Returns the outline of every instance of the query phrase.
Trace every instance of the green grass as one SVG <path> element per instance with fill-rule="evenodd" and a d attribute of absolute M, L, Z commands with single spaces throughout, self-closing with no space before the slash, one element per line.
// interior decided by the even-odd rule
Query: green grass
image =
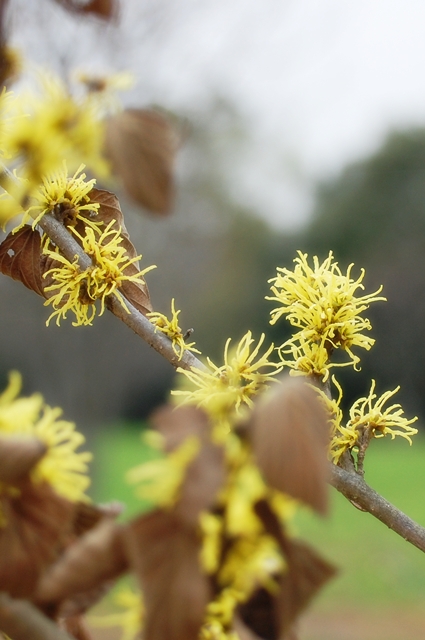
<path fill-rule="evenodd" d="M 329 518 L 321 519 L 303 510 L 297 517 L 295 525 L 298 536 L 310 542 L 339 568 L 339 576 L 323 592 L 316 606 L 325 610 L 339 606 L 344 608 L 365 607 L 420 606 L 425 598 L 425 555 L 367 513 L 358 510 L 333 489 L 331 493 L 332 510 Z M 372 442 L 366 457 L 366 481 L 387 499 L 425 527 L 425 438 L 418 437 L 411 448 L 405 440 L 386 441 L 382 440 Z M 142 504 L 135 498 L 134 489 L 124 482 L 125 471 L 153 455 L 140 440 L 140 430 L 130 425 L 119 425 L 104 431 L 97 439 L 95 455 L 97 462 L 93 492 L 94 499 L 99 502 L 118 500 L 128 505 L 124 517 L 128 518 L 140 511 Z"/>

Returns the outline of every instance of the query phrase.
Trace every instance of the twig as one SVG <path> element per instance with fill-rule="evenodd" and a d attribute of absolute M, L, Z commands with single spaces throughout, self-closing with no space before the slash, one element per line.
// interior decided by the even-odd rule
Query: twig
<path fill-rule="evenodd" d="M 28 601 L 11 599 L 6 593 L 0 593 L 0 629 L 14 640 L 48 640 L 73 640 L 70 636 L 62 630 L 53 622 L 46 617 Z"/>
<path fill-rule="evenodd" d="M 331 476 L 330 483 L 349 500 L 354 502 L 379 520 L 399 535 L 425 553 L 425 528 L 414 521 L 386 500 L 366 483 L 362 477 L 355 473 L 351 473 L 332 464 Z"/>

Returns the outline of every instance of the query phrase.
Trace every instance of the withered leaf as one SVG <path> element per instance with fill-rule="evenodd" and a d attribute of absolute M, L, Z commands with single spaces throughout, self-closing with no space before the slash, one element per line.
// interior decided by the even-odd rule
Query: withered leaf
<path fill-rule="evenodd" d="M 317 593 L 336 573 L 335 568 L 322 558 L 311 548 L 305 544 L 292 540 L 287 541 L 286 557 L 288 565 L 287 570 L 282 577 L 280 591 L 277 597 L 277 604 L 276 608 L 279 628 L 281 637 L 289 632 L 294 622 L 302 611 L 306 609 L 312 599 Z"/>
<path fill-rule="evenodd" d="M 41 604 L 52 603 L 58 603 L 79 593 L 84 593 L 101 585 L 106 581 L 118 576 L 125 571 L 127 566 L 123 551 L 121 536 L 122 527 L 109 518 L 105 518 L 105 520 L 69 546 L 59 560 L 44 574 L 39 583 L 35 595 L 36 601 Z"/>
<path fill-rule="evenodd" d="M 128 109 L 107 119 L 105 125 L 105 154 L 110 161 L 115 174 L 119 176 L 127 192 L 136 202 L 152 212 L 163 215 L 169 213 L 173 203 L 174 189 L 173 170 L 178 138 L 176 132 L 169 119 L 157 111 L 149 109 Z"/>
<path fill-rule="evenodd" d="M 63 629 L 74 638 L 77 640 L 92 640 L 92 637 L 89 631 L 84 622 L 84 620 L 81 615 L 77 615 L 69 617 L 59 620 L 59 627 Z"/>
<path fill-rule="evenodd" d="M 280 592 L 269 601 L 263 596 L 259 598 L 257 594 L 243 606 L 242 618 L 247 625 L 260 635 L 260 631 L 266 620 L 268 615 L 272 615 L 275 632 L 274 639 L 289 640 L 292 636 L 292 627 L 297 618 L 324 584 L 336 575 L 336 568 L 320 557 L 312 548 L 287 536 L 279 521 L 266 500 L 261 500 L 255 504 L 255 511 L 261 520 L 267 532 L 276 539 L 286 560 L 285 573 L 279 578 Z"/>
<path fill-rule="evenodd" d="M 200 541 L 194 528 L 185 526 L 173 512 L 155 511 L 132 522 L 126 532 L 127 552 L 130 562 L 140 581 L 146 609 L 144 629 L 144 640 L 197 640 L 204 616 L 206 606 L 211 596 L 210 589 L 207 577 L 201 570 L 198 559 L 200 550 Z"/>
<path fill-rule="evenodd" d="M 327 459 L 328 429 L 325 413 L 315 391 L 303 382 L 288 377 L 280 384 L 275 386 L 255 407 L 249 422 L 249 429 L 257 462 L 266 480 L 274 487 L 309 505 L 319 513 L 327 513 L 327 489 L 328 463 Z"/>
<path fill-rule="evenodd" d="M 45 483 L 34 484 L 28 480 L 19 485 L 18 495 L 3 493 L 0 499 L 0 508 L 6 523 L 0 530 L 0 591 L 5 591 L 15 597 L 28 597 L 32 595 L 37 581 L 46 568 L 54 562 L 63 548 L 72 525 L 74 513 L 74 504 L 60 497 Z"/>
<path fill-rule="evenodd" d="M 59 4 L 72 13 L 83 14 L 93 14 L 103 19 L 110 20 L 117 16 L 119 4 L 117 0 L 88 0 L 84 5 L 78 0 L 54 0 Z"/>
<path fill-rule="evenodd" d="M 46 446 L 38 439 L 34 437 L 16 436 L 10 436 L 8 437 L 0 436 L 0 481 L 7 483 L 15 483 L 28 473 L 33 467 L 44 455 L 46 451 Z"/>
<path fill-rule="evenodd" d="M 27 287 L 43 297 L 45 297 L 42 280 L 42 266 L 41 241 L 40 234 L 32 229 L 30 225 L 26 225 L 14 234 L 10 233 L 0 245 L 0 271 L 14 279 L 20 281 Z"/>
<path fill-rule="evenodd" d="M 207 415 L 200 409 L 193 407 L 178 407 L 164 406 L 155 412 L 151 419 L 154 426 L 165 438 L 165 451 L 172 451 L 182 444 L 187 437 L 194 436 L 198 437 L 201 445 L 199 453 L 187 467 L 185 479 L 181 488 L 178 500 L 173 510 L 176 516 L 180 517 L 184 522 L 196 526 L 200 512 L 213 506 L 218 492 L 224 482 L 224 449 L 212 443 L 210 438 L 211 428 Z"/>
<path fill-rule="evenodd" d="M 75 506 L 75 516 L 73 526 L 73 531 L 76 536 L 80 536 L 96 526 L 100 521 L 106 517 L 115 518 L 123 511 L 123 505 L 119 503 L 112 503 L 100 506 L 85 502 L 78 502 Z"/>

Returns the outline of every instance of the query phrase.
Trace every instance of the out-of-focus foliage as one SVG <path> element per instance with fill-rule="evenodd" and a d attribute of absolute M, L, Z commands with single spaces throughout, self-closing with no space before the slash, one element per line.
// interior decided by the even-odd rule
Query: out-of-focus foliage
<path fill-rule="evenodd" d="M 371 354 L 366 354 L 362 364 L 363 376 L 356 376 L 347 371 L 343 371 L 344 387 L 352 391 L 347 401 L 365 392 L 371 377 L 378 379 L 384 389 L 401 384 L 400 400 L 409 412 L 425 415 L 425 344 L 422 338 L 425 314 L 425 130 L 413 130 L 406 132 L 392 134 L 378 152 L 369 159 L 350 166 L 335 180 L 319 187 L 314 219 L 301 243 L 303 247 L 324 257 L 331 248 L 343 267 L 353 262 L 366 268 L 366 288 L 372 289 L 382 283 L 388 303 L 374 307 L 370 313 L 376 344 Z"/>

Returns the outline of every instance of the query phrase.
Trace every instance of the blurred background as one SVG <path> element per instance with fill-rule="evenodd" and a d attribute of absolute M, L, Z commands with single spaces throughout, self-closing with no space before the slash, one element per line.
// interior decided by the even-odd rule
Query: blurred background
<path fill-rule="evenodd" d="M 291 266 L 298 248 L 325 258 L 331 248 L 343 268 L 354 262 L 353 276 L 364 266 L 367 293 L 383 284 L 388 303 L 377 303 L 368 311 L 377 343 L 372 351 L 363 355 L 361 373 L 340 369 L 347 403 L 369 391 L 371 376 L 377 380 L 377 393 L 402 385 L 398 397 L 408 416 L 425 417 L 425 150 L 425 4 L 419 0 L 262 0 L 122 0 L 120 23 L 108 26 L 92 18 L 76 19 L 49 0 L 10 0 L 8 19 L 12 43 L 23 49 L 30 65 L 48 65 L 64 77 L 77 69 L 98 74 L 129 70 L 135 75 L 136 86 L 121 97 L 126 106 L 160 105 L 185 121 L 185 139 L 177 159 L 177 199 L 173 215 L 164 219 L 149 218 L 123 197 L 122 204 L 130 234 L 145 263 L 159 266 L 147 276 L 154 308 L 167 314 L 174 296 L 184 328 L 193 327 L 197 346 L 214 360 L 220 360 L 227 336 L 239 340 L 248 328 L 280 344 L 289 334 L 284 321 L 272 328 L 267 323 L 272 303 L 263 300 L 277 266 Z M 108 425 L 139 423 L 167 396 L 175 375 L 168 364 L 111 316 L 96 319 L 94 327 L 44 326 L 50 312 L 35 295 L 16 282 L 0 278 L 0 379 L 5 383 L 8 370 L 15 368 L 23 372 L 26 392 L 41 391 L 49 403 L 60 406 L 94 440 L 102 428 L 99 467 L 111 468 L 105 442 L 116 452 L 121 449 Z M 414 548 L 404 564 L 404 545 L 377 523 L 377 530 L 363 532 L 374 548 L 363 547 L 364 555 L 353 555 L 351 569 L 368 564 L 369 576 L 358 575 L 357 587 L 336 587 L 349 611 L 365 604 L 416 609 L 425 595 L 425 560 Z M 377 455 L 383 492 L 425 524 L 425 509 L 419 501 L 425 482 L 424 448 L 419 439 L 414 458 L 406 443 Z M 348 507 L 355 516 L 341 516 L 348 527 L 343 533 L 328 529 L 312 534 L 334 545 L 343 537 L 347 542 L 340 554 L 342 564 L 360 535 L 359 522 L 369 517 Z M 419 630 L 392 636 L 393 624 L 381 632 L 386 639 L 425 637 L 425 617 L 419 613 Z M 351 624 L 338 627 L 335 638 L 380 638 L 379 629 L 350 636 Z M 131 428 L 121 444 L 125 463 L 134 444 Z M 333 640 L 332 629 L 316 636 L 313 623 L 307 638 Z M 104 486 L 98 490 L 102 499 L 111 499 Z M 379 589 L 371 577 L 383 574 Z"/>

